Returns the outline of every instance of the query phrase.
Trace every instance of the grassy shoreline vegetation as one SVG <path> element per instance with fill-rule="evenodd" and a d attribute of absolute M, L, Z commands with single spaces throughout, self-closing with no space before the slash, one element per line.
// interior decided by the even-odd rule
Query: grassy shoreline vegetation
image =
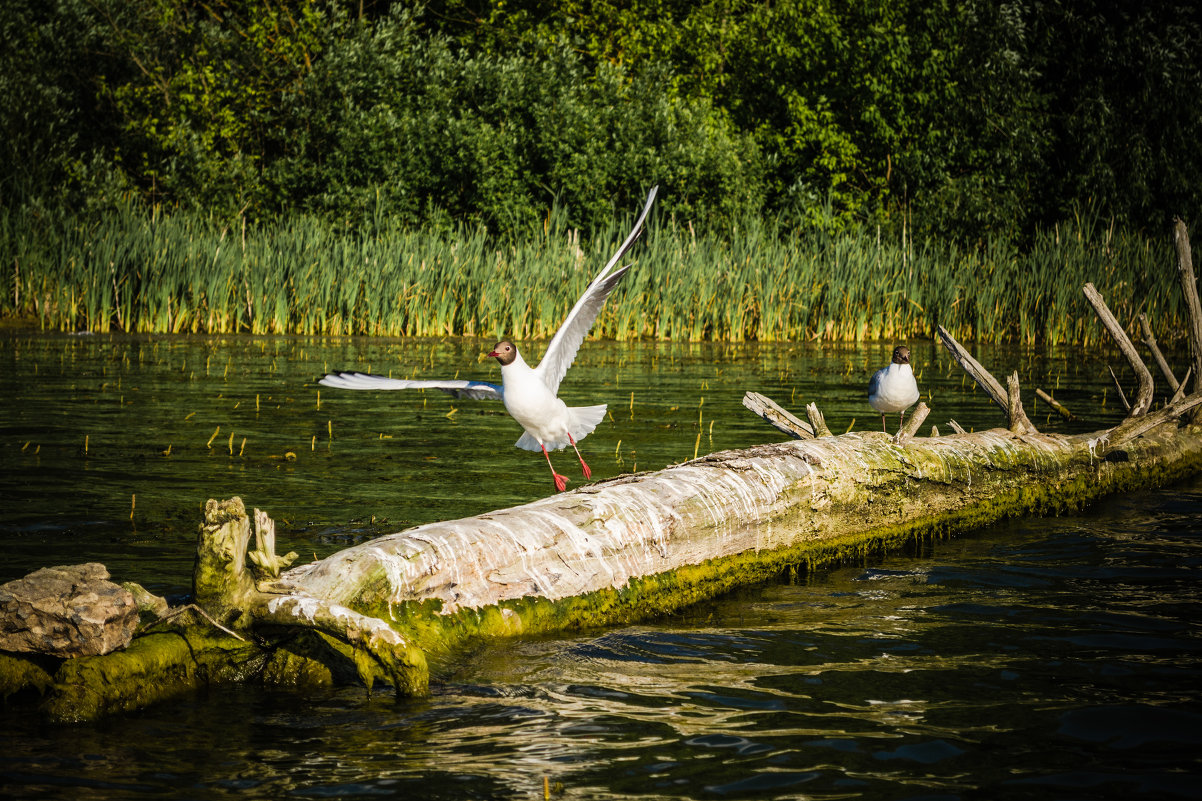
<path fill-rule="evenodd" d="M 427 0 L 412 4 L 334 0 L 10 0 L 0 25 L 0 322 L 16 319 L 53 330 L 547 337 L 613 246 L 653 183 L 662 187 L 639 264 L 592 332 L 599 337 L 692 340 L 888 339 L 930 335 L 937 322 L 967 340 L 1084 343 L 1102 336 L 1079 290 L 1092 281 L 1125 323 L 1143 311 L 1166 342 L 1181 329 L 1167 221 L 1202 219 L 1202 154 L 1190 134 L 1202 128 L 1202 19 L 1190 4 L 1038 3 L 844 0 L 767 3 L 750 0 Z"/>
<path fill-rule="evenodd" d="M 497 238 L 481 228 L 427 231 L 382 225 L 367 233 L 304 215 L 252 226 L 224 225 L 198 213 L 152 214 L 132 208 L 91 218 L 49 217 L 11 208 L 0 212 L 1 319 L 22 320 L 48 331 L 414 336 L 511 336 L 524 340 L 548 338 L 628 228 L 631 219 L 619 219 L 585 239 L 552 211 L 540 234 L 522 240 Z M 637 266 L 597 322 L 593 337 L 690 341 L 870 340 L 930 337 L 938 323 L 968 341 L 1037 344 L 1086 344 L 1106 338 L 1080 292 L 1085 282 L 1094 282 L 1121 321 L 1146 313 L 1160 338 L 1171 343 L 1185 330 L 1171 243 L 1125 233 L 1100 219 L 1083 217 L 1038 234 L 1023 251 L 999 236 L 970 249 L 943 242 L 918 242 L 868 225 L 835 233 L 778 226 L 755 219 L 711 235 L 660 214 L 633 254 Z"/>

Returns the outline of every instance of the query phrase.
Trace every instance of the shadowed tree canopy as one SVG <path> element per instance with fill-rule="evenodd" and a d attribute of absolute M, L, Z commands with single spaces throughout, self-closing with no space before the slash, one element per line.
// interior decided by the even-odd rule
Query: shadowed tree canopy
<path fill-rule="evenodd" d="M 14 0 L 1 22 L 7 46 L 0 53 L 0 191 L 19 202 L 102 206 L 131 193 L 153 204 L 259 218 L 309 211 L 357 226 L 384 218 L 415 225 L 479 224 L 516 234 L 539 226 L 554 205 L 575 225 L 592 228 L 638 197 L 627 175 L 643 175 L 665 186 L 665 212 L 703 224 L 725 226 L 753 214 L 835 230 L 855 222 L 891 223 L 970 240 L 989 234 L 1024 235 L 1085 207 L 1134 225 L 1162 227 L 1173 213 L 1192 218 L 1199 207 L 1202 160 L 1190 134 L 1202 128 L 1202 13 L 1189 3 L 843 2 L 764 3 L 736 0 L 601 2 L 586 0 L 434 0 L 419 7 L 381 1 L 128 0 Z"/>

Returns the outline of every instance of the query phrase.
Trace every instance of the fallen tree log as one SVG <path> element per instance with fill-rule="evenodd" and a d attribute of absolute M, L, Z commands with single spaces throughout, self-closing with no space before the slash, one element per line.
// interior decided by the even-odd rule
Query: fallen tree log
<path fill-rule="evenodd" d="M 920 538 L 962 532 L 1011 516 L 1053 513 L 1077 508 L 1112 492 L 1159 485 L 1196 472 L 1202 464 L 1202 432 L 1174 421 L 1110 451 L 1099 436 L 1017 435 L 1000 430 L 911 441 L 899 447 L 885 434 L 860 433 L 718 453 L 658 472 L 612 480 L 522 506 L 465 519 L 430 524 L 369 542 L 291 571 L 269 587 L 260 602 L 276 612 L 286 607 L 299 621 L 321 608 L 349 608 L 388 622 L 408 644 L 435 660 L 474 636 L 556 631 L 633 620 L 668 612 L 740 585 L 764 580 L 793 565 L 828 561 Z"/>
<path fill-rule="evenodd" d="M 352 680 L 389 682 L 399 694 L 420 694 L 459 651 L 483 638 L 570 631 L 654 617 L 791 570 L 886 550 L 915 540 L 958 534 L 1010 517 L 1071 511 L 1109 494 L 1165 484 L 1202 471 L 1202 427 L 1195 423 L 1202 393 L 1197 391 L 1154 412 L 1137 405 L 1119 426 L 1092 434 L 1067 436 L 1037 432 L 1023 412 L 1017 375 L 1008 376 L 1007 391 L 958 343 L 944 336 L 945 343 L 1006 413 L 1008 428 L 923 438 L 908 429 L 893 437 L 877 432 L 831 435 L 821 426 L 811 427 L 811 438 L 713 454 L 658 471 L 610 479 L 531 503 L 458 520 L 431 523 L 357 545 L 319 561 L 281 571 L 291 558 L 274 554 L 274 523 L 258 509 L 251 518 L 240 499 L 209 501 L 198 538 L 193 614 L 169 613 L 169 629 L 154 623 L 122 651 L 55 663 L 0 654 L 0 694 L 38 692 L 45 715 L 55 720 L 78 720 L 139 706 L 201 685 L 250 680 L 297 685 Z M 785 418 L 766 405 L 777 424 Z"/>
<path fill-rule="evenodd" d="M 654 617 L 786 571 L 880 551 L 926 537 L 955 535 L 1011 516 L 1065 512 L 1115 492 L 1162 485 L 1202 470 L 1202 430 L 1169 416 L 1116 449 L 1101 435 L 1015 434 L 1003 429 L 897 442 L 881 432 L 854 433 L 718 453 L 659 471 L 617 478 L 521 506 L 457 520 L 428 524 L 359 545 L 268 579 L 253 577 L 245 548 L 251 523 L 240 500 L 210 502 L 199 543 L 196 595 L 221 624 L 252 636 L 240 642 L 198 619 L 188 630 L 146 634 L 121 653 L 69 661 L 55 678 L 42 709 L 55 720 L 75 720 L 132 708 L 203 684 L 252 680 L 301 685 L 341 680 L 387 681 L 402 694 L 419 694 L 459 650 L 482 638 L 569 631 Z M 1172 411 L 1179 416 L 1202 403 L 1202 394 L 1194 394 Z"/>

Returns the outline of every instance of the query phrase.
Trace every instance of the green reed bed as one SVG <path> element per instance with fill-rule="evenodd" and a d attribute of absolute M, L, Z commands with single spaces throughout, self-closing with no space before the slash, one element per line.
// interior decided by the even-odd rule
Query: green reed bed
<path fill-rule="evenodd" d="M 548 338 L 628 229 L 627 218 L 588 238 L 550 218 L 544 230 L 522 242 L 502 244 L 481 231 L 437 232 L 343 229 L 306 215 L 259 226 L 227 225 L 190 214 L 152 215 L 129 210 L 89 221 L 6 210 L 0 213 L 0 246 L 4 283 L 0 316 L 35 320 L 46 330 L 170 332 L 510 336 L 520 339 Z M 872 226 L 834 236 L 816 232 L 784 232 L 759 220 L 731 230 L 703 234 L 667 218 L 655 218 L 631 256 L 638 263 L 600 318 L 593 334 L 614 339 L 709 340 L 884 340 L 930 336 L 939 323 L 959 337 L 979 341 L 1087 343 L 1103 336 L 1080 292 L 1083 283 L 1094 282 L 1123 322 L 1147 312 L 1160 336 L 1171 342 L 1184 321 L 1169 236 L 1149 241 L 1083 217 L 1043 233 L 1023 252 L 1007 240 L 989 240 L 972 249 L 889 236 Z"/>

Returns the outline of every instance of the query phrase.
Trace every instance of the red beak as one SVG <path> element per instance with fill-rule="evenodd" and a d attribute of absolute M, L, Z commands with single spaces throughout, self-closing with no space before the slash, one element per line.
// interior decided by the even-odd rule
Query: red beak
<path fill-rule="evenodd" d="M 489 352 L 487 355 L 489 357 L 497 358 L 501 355 L 494 350 Z"/>

